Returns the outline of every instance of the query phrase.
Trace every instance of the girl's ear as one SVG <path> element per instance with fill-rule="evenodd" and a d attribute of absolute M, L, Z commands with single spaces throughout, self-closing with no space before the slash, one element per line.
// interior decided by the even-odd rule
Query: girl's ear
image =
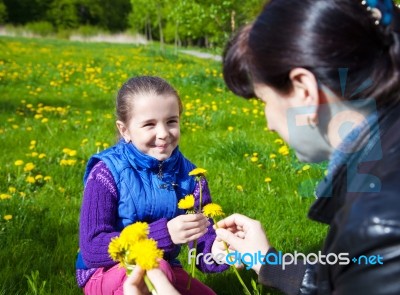
<path fill-rule="evenodd" d="M 310 107 L 311 111 L 308 116 L 310 121 L 318 124 L 318 110 L 321 103 L 322 103 L 318 86 L 318 83 L 313 73 L 306 69 L 302 68 L 295 68 L 290 71 L 289 77 L 292 83 L 295 97 L 299 106 Z"/>
<path fill-rule="evenodd" d="M 121 121 L 117 120 L 116 123 L 116 125 L 119 131 L 120 135 L 124 138 L 125 142 L 130 142 L 131 140 L 129 134 L 128 129 L 125 124 Z"/>

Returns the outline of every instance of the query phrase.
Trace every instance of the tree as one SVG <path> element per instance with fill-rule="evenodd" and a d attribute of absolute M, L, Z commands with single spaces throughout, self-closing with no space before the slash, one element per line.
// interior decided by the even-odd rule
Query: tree
<path fill-rule="evenodd" d="M 76 0 L 55 0 L 51 5 L 49 10 L 47 14 L 48 18 L 53 25 L 58 29 L 70 29 L 79 27 L 79 22 L 77 10 L 77 5 Z"/>
<path fill-rule="evenodd" d="M 29 23 L 29 22 L 44 21 L 46 20 L 46 14 L 49 7 L 52 1 L 53 0 L 3 0 L 7 10 L 8 14 L 8 22 L 19 25 Z"/>
<path fill-rule="evenodd" d="M 7 8 L 4 3 L 3 0 L 0 0 L 0 24 L 4 24 L 6 22 L 7 18 Z"/>

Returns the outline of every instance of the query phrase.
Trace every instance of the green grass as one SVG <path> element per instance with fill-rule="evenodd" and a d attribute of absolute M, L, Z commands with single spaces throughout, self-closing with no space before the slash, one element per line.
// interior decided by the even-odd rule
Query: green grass
<path fill-rule="evenodd" d="M 327 227 L 307 220 L 307 211 L 314 199 L 313 192 L 315 182 L 322 177 L 325 166 L 313 165 L 309 169 L 297 161 L 292 150 L 286 156 L 278 152 L 281 145 L 278 135 L 266 130 L 262 104 L 256 100 L 246 101 L 235 97 L 224 87 L 220 64 L 214 61 L 197 59 L 186 55 L 175 56 L 170 46 L 162 56 L 156 48 L 104 43 L 89 44 L 55 40 L 26 39 L 0 37 L 0 148 L 0 260 L 3 266 L 0 270 L 0 294 L 81 294 L 75 282 L 75 257 L 78 246 L 78 220 L 83 188 L 82 181 L 85 164 L 90 155 L 114 143 L 116 138 L 114 123 L 114 97 L 121 84 L 131 76 L 144 74 L 162 76 L 178 89 L 185 107 L 181 128 L 182 136 L 180 147 L 184 154 L 200 167 L 208 169 L 208 178 L 214 201 L 220 204 L 228 215 L 237 211 L 259 220 L 264 224 L 271 244 L 283 251 L 315 252 L 321 245 Z M 232 271 L 221 274 L 205 275 L 197 272 L 198 277 L 220 294 L 242 294 L 240 285 Z M 255 274 L 244 270 L 242 274 L 248 286 Z M 23 171 L 27 162 L 35 165 L 31 171 Z M 185 246 L 180 258 L 187 265 Z M 264 287 L 263 294 L 280 294 Z M 29 176 L 37 179 L 33 183 L 27 182 Z M 18 160 L 24 161 L 20 167 L 15 164 Z M 272 179 L 268 184 L 264 180 L 268 177 Z"/>

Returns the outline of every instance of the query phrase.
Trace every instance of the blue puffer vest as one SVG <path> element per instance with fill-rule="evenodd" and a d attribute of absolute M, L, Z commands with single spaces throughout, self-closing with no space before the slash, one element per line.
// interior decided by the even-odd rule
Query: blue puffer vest
<path fill-rule="evenodd" d="M 119 201 L 118 206 L 118 230 L 122 230 L 126 226 L 137 221 L 141 221 L 150 223 L 163 218 L 171 219 L 185 212 L 177 207 L 178 201 L 186 195 L 193 193 L 195 185 L 194 178 L 187 174 L 196 167 L 184 157 L 177 147 L 166 161 L 160 161 L 139 151 L 133 144 L 124 142 L 122 139 L 114 146 L 94 156 L 89 160 L 84 177 L 85 184 L 91 170 L 98 161 L 103 161 L 111 172 L 117 186 L 118 196 Z"/>

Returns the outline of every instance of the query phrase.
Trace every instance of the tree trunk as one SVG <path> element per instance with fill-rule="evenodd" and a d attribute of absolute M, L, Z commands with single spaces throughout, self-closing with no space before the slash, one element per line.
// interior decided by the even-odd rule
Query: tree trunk
<path fill-rule="evenodd" d="M 148 17 L 147 20 L 147 24 L 148 28 L 149 40 L 152 41 L 152 34 L 151 23 Z"/>
<path fill-rule="evenodd" d="M 149 40 L 148 32 L 148 28 L 147 25 L 148 21 L 147 20 L 148 18 L 147 15 L 145 20 L 144 27 L 144 33 L 146 37 L 146 40 Z"/>
<path fill-rule="evenodd" d="M 158 5 L 158 23 L 159 27 L 160 41 L 160 49 L 163 53 L 164 51 L 164 42 L 162 26 L 161 17 L 161 8 L 159 3 Z"/>
<path fill-rule="evenodd" d="M 175 39 L 174 37 L 175 54 L 176 56 L 178 53 L 178 44 L 179 40 L 178 29 L 179 23 L 177 20 L 175 28 Z"/>
<path fill-rule="evenodd" d="M 236 13 L 233 9 L 231 12 L 231 32 L 234 32 L 235 30 L 236 25 L 235 21 L 235 17 Z"/>

